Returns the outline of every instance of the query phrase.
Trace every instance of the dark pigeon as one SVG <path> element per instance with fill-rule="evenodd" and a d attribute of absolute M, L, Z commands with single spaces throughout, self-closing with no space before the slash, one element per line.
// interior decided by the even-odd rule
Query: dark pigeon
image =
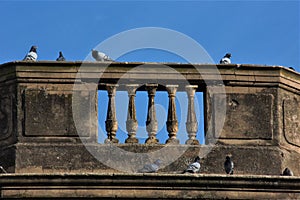
<path fill-rule="evenodd" d="M 160 166 L 162 162 L 160 159 L 157 159 L 154 163 L 150 164 L 143 165 L 145 166 L 141 169 L 137 171 L 139 172 L 142 173 L 154 173 L 158 171 Z"/>
<path fill-rule="evenodd" d="M 230 156 L 226 156 L 226 159 L 224 163 L 224 166 L 226 174 L 228 174 L 232 175 L 233 173 L 234 168 L 234 164 L 233 161 L 232 161 Z"/>
<path fill-rule="evenodd" d="M 98 50 L 92 50 L 92 57 L 97 61 L 102 61 L 100 62 L 109 61 L 113 61 L 110 57 L 105 54 L 105 53 L 97 51 Z"/>
<path fill-rule="evenodd" d="M 293 172 L 288 168 L 285 168 L 285 169 L 282 174 L 282 176 L 293 176 Z"/>
<path fill-rule="evenodd" d="M 38 56 L 37 53 L 37 46 L 32 46 L 29 52 L 24 58 L 23 60 L 26 61 L 36 61 Z"/>
<path fill-rule="evenodd" d="M 231 53 L 227 53 L 220 61 L 220 64 L 230 64 L 231 62 L 230 57 L 231 59 Z"/>
<path fill-rule="evenodd" d="M 59 53 L 59 57 L 55 60 L 58 61 L 65 61 L 65 57 L 63 55 L 61 51 Z"/>
<path fill-rule="evenodd" d="M 194 162 L 190 164 L 187 168 L 188 169 L 185 169 L 183 173 L 197 173 L 200 169 L 200 158 L 201 157 L 197 156 L 194 161 Z"/>

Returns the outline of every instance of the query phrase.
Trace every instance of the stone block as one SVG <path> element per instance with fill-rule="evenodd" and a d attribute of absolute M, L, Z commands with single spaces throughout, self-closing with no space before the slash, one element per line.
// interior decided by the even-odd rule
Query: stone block
<path fill-rule="evenodd" d="M 24 136 L 58 137 L 78 137 L 77 131 L 74 122 L 73 118 L 72 97 L 72 91 L 51 91 L 40 89 L 26 89 L 24 92 L 24 107 L 23 105 L 25 119 L 24 128 Z M 82 137 L 87 137 L 90 135 L 91 113 L 91 108 L 90 104 L 91 100 L 88 95 L 82 97 L 80 100 L 83 106 L 75 106 L 76 112 L 81 112 L 81 121 L 86 127 L 85 131 L 80 132 Z M 77 98 L 81 95 L 77 95 L 76 94 Z M 80 108 L 82 110 L 77 110 Z"/>
<path fill-rule="evenodd" d="M 223 94 L 213 94 L 213 127 L 219 127 L 223 125 L 219 123 L 224 121 L 224 125 L 221 132 L 220 139 L 263 139 L 268 140 L 272 139 L 273 127 L 273 114 L 274 96 L 271 94 L 265 94 L 261 93 L 255 94 L 241 94 L 234 93 L 230 94 L 226 94 L 226 98 L 221 97 L 219 96 Z M 226 114 L 225 121 L 219 117 L 224 117 L 219 115 L 218 114 L 218 110 L 224 109 L 222 106 L 226 105 Z M 214 135 L 217 137 L 217 133 L 215 131 Z"/>

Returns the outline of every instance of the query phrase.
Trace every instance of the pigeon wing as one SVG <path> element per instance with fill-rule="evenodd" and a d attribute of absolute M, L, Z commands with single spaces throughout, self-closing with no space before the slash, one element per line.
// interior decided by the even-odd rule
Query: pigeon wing
<path fill-rule="evenodd" d="M 190 164 L 185 171 L 188 172 L 193 172 L 194 173 L 199 171 L 200 169 L 200 163 L 196 162 L 195 162 L 191 164 Z"/>

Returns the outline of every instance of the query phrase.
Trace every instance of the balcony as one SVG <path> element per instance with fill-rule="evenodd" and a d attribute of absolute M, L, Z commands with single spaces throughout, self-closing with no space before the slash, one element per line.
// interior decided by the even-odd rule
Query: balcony
<path fill-rule="evenodd" d="M 224 176 L 223 165 L 226 155 L 230 154 L 235 163 L 235 176 L 278 176 L 286 166 L 292 169 L 295 175 L 299 177 L 300 147 L 300 73 L 281 66 L 237 65 L 186 64 L 166 63 L 117 63 L 81 62 L 55 62 L 49 61 L 29 62 L 17 61 L 0 65 L 0 109 L 1 113 L 0 138 L 1 153 L 0 165 L 8 172 L 18 178 L 26 174 L 48 174 L 66 173 L 71 174 L 89 173 L 94 174 L 118 174 L 123 171 L 129 176 L 134 176 L 143 164 L 150 163 L 159 158 L 164 162 L 158 173 L 176 178 L 197 155 L 201 157 L 201 167 L 200 174 L 213 179 Z M 158 113 L 157 98 L 158 93 L 164 95 L 165 119 Z M 138 138 L 138 126 L 144 126 L 143 132 L 145 140 Z M 144 109 L 145 113 L 142 119 L 138 119 L 137 115 L 142 113 L 140 109 Z M 137 101 L 137 95 L 144 94 L 143 102 Z M 10 175 L 3 175 L 2 178 L 5 183 Z M 124 115 L 123 120 L 118 119 L 119 112 Z M 182 104 L 179 99 L 180 95 L 185 97 Z M 127 97 L 119 99 L 118 93 Z M 199 104 L 197 97 L 200 97 L 203 103 Z M 200 104 L 202 112 L 196 111 Z M 117 107 L 122 101 L 122 110 Z M 137 173 L 137 179 L 142 179 Z M 123 125 L 122 132 L 118 132 Z M 119 137 L 123 133 L 123 140 Z M 154 179 L 160 179 L 158 175 Z"/>

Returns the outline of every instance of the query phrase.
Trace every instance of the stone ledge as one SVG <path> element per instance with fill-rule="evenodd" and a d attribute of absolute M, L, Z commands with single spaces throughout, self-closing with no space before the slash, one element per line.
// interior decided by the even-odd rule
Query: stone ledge
<path fill-rule="evenodd" d="M 186 198 L 223 199 L 227 198 L 232 199 L 256 199 L 260 198 L 275 199 L 300 199 L 300 177 L 264 176 L 253 176 L 235 175 L 231 176 L 225 175 L 181 174 L 131 174 L 117 173 L 105 174 L 87 173 L 75 174 L 58 173 L 56 174 L 4 174 L 0 175 L 1 197 L 54 197 L 58 198 L 65 197 L 86 197 L 109 198 L 126 198 L 130 199 L 135 198 L 156 198 L 169 199 L 173 198 L 182 199 Z"/>

